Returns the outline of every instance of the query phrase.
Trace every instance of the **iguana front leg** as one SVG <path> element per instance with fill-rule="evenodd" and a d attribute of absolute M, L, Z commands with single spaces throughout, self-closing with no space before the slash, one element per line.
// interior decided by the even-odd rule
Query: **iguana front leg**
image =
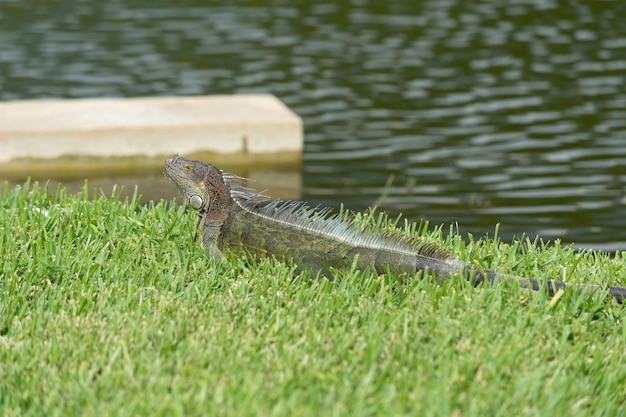
<path fill-rule="evenodd" d="M 218 260 L 224 257 L 223 253 L 222 253 L 217 244 L 217 240 L 219 235 L 219 226 L 213 221 L 208 218 L 203 219 L 202 238 L 203 244 L 205 251 L 207 257 L 213 259 Z"/>

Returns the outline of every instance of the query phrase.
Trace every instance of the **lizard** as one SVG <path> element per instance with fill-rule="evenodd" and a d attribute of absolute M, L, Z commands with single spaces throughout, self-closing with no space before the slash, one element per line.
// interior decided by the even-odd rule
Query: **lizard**
<path fill-rule="evenodd" d="M 188 204 L 197 214 L 196 236 L 200 236 L 207 258 L 222 259 L 227 251 L 239 256 L 272 257 L 292 262 L 299 272 L 307 271 L 314 275 L 333 279 L 333 270 L 368 269 L 378 274 L 392 274 L 396 276 L 414 276 L 426 269 L 441 281 L 458 274 L 475 286 L 485 283 L 516 283 L 521 288 L 537 291 L 545 287 L 551 297 L 567 288 L 593 293 L 601 288 L 594 285 L 573 285 L 558 281 L 509 276 L 482 269 L 458 259 L 439 246 L 402 235 L 399 230 L 386 231 L 356 223 L 340 213 L 331 214 L 331 208 L 310 207 L 306 202 L 275 200 L 244 186 L 244 178 L 225 172 L 207 162 L 197 161 L 175 155 L 165 160 L 165 175 L 179 190 Z M 607 286 L 606 291 L 621 304 L 626 299 L 626 287 Z"/>

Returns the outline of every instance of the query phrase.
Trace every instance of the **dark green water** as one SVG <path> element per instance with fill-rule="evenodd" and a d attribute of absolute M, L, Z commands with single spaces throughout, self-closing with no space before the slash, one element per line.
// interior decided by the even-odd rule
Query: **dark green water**
<path fill-rule="evenodd" d="M 392 214 L 401 213 L 413 220 L 424 218 L 435 224 L 459 223 L 460 233 L 491 234 L 497 222 L 504 241 L 523 234 L 572 242 L 581 247 L 612 250 L 626 248 L 626 1 L 507 0 L 339 1 L 324 3 L 284 1 L 77 1 L 0 1 L 0 99 L 121 96 L 274 93 L 305 120 L 302 198 L 318 204 L 364 209 L 378 200 L 389 181 L 393 180 L 379 206 Z"/>

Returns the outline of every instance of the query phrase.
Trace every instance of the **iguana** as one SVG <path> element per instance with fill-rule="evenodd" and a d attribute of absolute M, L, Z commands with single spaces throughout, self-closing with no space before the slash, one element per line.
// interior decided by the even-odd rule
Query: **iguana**
<path fill-rule="evenodd" d="M 452 256 L 442 248 L 403 236 L 398 232 L 382 231 L 362 226 L 338 214 L 331 214 L 328 208 L 312 208 L 303 202 L 275 200 L 271 201 L 263 195 L 243 186 L 243 178 L 222 171 L 209 163 L 191 160 L 175 155 L 165 161 L 165 175 L 174 183 L 197 214 L 196 235 L 200 234 L 207 257 L 220 259 L 227 250 L 241 256 L 274 257 L 292 262 L 301 271 L 309 271 L 315 276 L 333 277 L 332 270 L 369 269 L 379 274 L 390 273 L 396 276 L 413 276 L 421 271 L 428 270 L 441 280 L 458 274 L 473 284 L 505 282 L 516 283 L 520 287 L 537 291 L 544 286 L 551 296 L 571 285 L 556 281 L 541 282 L 535 279 L 506 276 L 479 269 Z M 621 304 L 626 298 L 626 287 L 608 286 L 607 291 Z M 584 285 L 570 287 L 587 292 L 598 290 L 597 286 Z"/>

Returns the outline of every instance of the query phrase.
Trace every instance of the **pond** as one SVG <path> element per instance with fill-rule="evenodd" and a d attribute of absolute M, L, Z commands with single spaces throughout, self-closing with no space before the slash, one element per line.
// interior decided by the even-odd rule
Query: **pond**
<path fill-rule="evenodd" d="M 304 119 L 305 145 L 301 175 L 301 197 L 311 203 L 362 210 L 374 204 L 393 215 L 400 213 L 411 220 L 427 219 L 431 225 L 457 224 L 461 235 L 492 236 L 497 223 L 502 240 L 525 236 L 575 243 L 576 247 L 606 250 L 626 249 L 626 42 L 626 2 L 588 0 L 426 0 L 422 2 L 350 0 L 322 3 L 299 1 L 184 1 L 96 1 L 62 2 L 33 0 L 0 2 L 0 100 L 19 99 L 261 93 L 273 93 Z M 128 187 L 136 184 L 149 196 L 171 198 L 170 186 L 149 176 L 143 184 L 141 178 L 113 178 Z"/>

